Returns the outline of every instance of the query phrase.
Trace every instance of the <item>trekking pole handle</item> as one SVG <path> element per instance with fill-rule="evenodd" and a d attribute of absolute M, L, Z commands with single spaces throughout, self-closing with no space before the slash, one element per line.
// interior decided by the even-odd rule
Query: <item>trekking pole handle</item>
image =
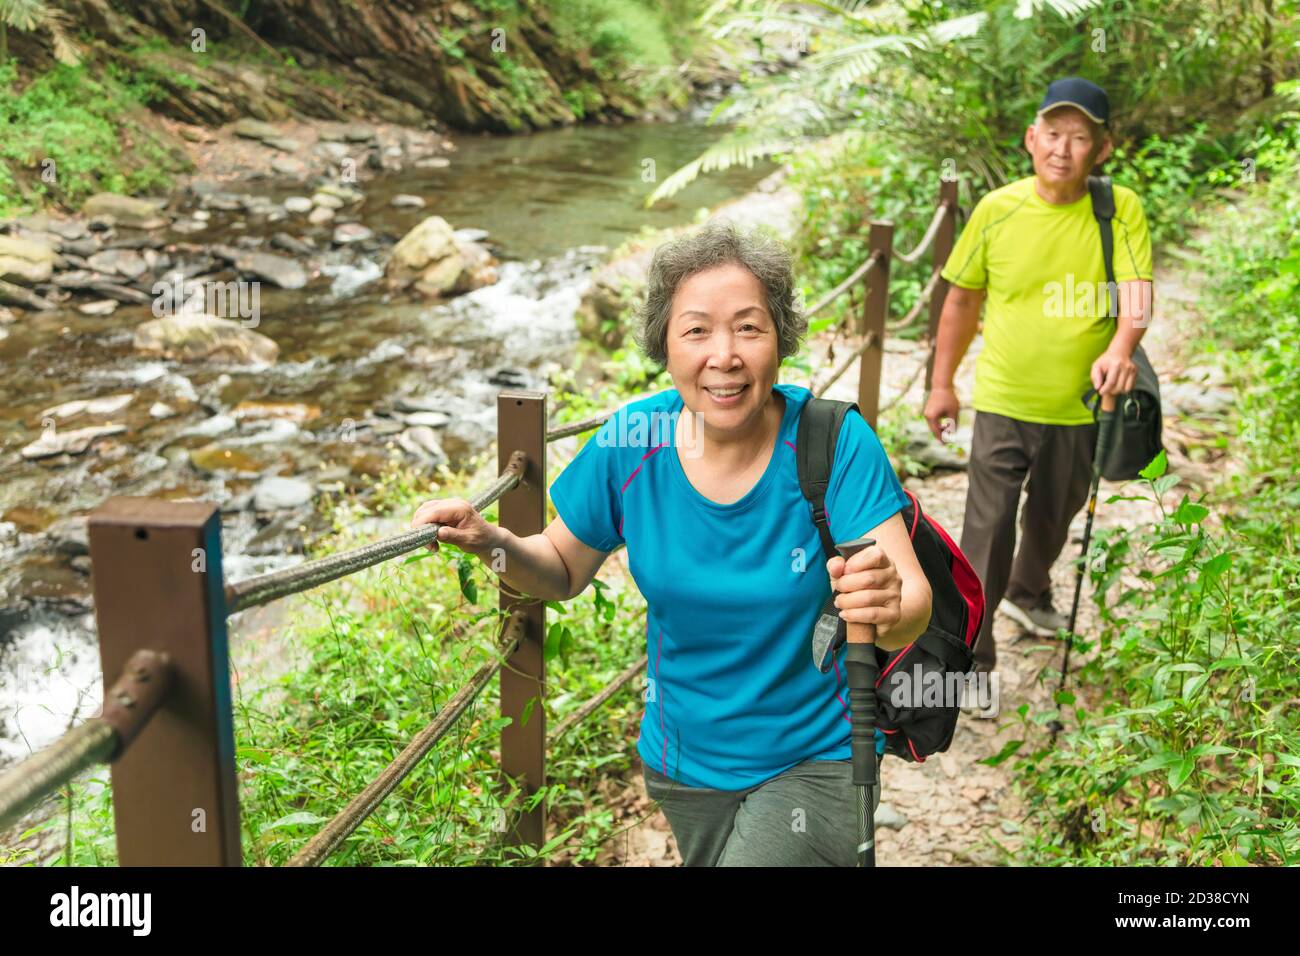
<path fill-rule="evenodd" d="M 875 625 L 866 623 L 846 622 L 847 644 L 874 644 L 876 636 Z M 848 542 L 835 544 L 836 549 L 846 561 L 854 554 L 864 549 L 876 545 L 875 539 L 868 537 L 861 537 Z"/>

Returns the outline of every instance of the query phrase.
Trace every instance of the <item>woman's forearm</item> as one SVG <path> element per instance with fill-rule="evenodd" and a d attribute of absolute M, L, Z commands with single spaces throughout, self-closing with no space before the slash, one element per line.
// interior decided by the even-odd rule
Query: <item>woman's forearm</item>
<path fill-rule="evenodd" d="M 502 582 L 515 591 L 540 600 L 564 601 L 569 599 L 570 583 L 569 571 L 551 540 L 543 533 L 521 537 L 508 530 L 498 526 L 491 546 L 478 555 L 491 570 L 495 571 Z"/>
<path fill-rule="evenodd" d="M 877 633 L 876 643 L 882 650 L 891 651 L 898 650 L 915 640 L 926 630 L 930 621 L 932 596 L 927 582 L 912 582 L 904 579 L 901 587 L 900 620 L 884 634 Z"/>

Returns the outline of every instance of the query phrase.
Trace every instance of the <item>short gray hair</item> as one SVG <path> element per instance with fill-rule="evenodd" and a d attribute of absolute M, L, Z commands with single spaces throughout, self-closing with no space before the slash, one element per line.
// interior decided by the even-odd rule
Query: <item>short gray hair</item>
<path fill-rule="evenodd" d="M 758 230 L 744 231 L 727 219 L 713 219 L 695 232 L 667 241 L 656 249 L 650 266 L 644 298 L 637 312 L 636 342 L 648 358 L 662 367 L 667 367 L 667 333 L 673 297 L 683 282 L 702 271 L 725 264 L 737 264 L 751 272 L 764 288 L 768 310 L 775 324 L 778 343 L 778 362 L 798 352 L 809 322 L 796 298 L 793 257 L 782 242 Z"/>

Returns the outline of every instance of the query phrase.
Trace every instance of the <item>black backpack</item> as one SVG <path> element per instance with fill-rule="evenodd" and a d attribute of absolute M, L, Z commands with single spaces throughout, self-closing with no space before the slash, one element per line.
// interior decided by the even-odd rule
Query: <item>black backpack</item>
<path fill-rule="evenodd" d="M 1158 378 L 1140 344 L 1132 356 L 1137 368 L 1137 378 L 1133 390 L 1117 398 L 1115 425 L 1109 451 L 1103 462 L 1101 473 L 1107 480 L 1118 481 L 1137 479 L 1140 473 L 1162 450 L 1162 414 Z M 1088 176 L 1088 182 L 1094 216 L 1099 224 L 1107 282 L 1113 297 L 1118 288 L 1115 281 L 1112 220 L 1115 213 L 1113 185 L 1109 176 Z M 1083 396 L 1084 403 L 1091 406 L 1095 399 L 1095 390 L 1090 388 Z"/>
<path fill-rule="evenodd" d="M 932 617 L 926 631 L 912 643 L 895 651 L 876 650 L 878 665 L 876 726 L 886 735 L 885 752 L 916 762 L 949 747 L 960 711 L 957 700 L 941 694 L 938 701 L 925 701 L 922 687 L 948 688 L 959 682 L 964 685 L 973 662 L 973 648 L 986 610 L 982 584 L 964 555 L 943 528 L 931 517 L 923 513 L 916 497 L 907 491 L 911 503 L 901 512 L 919 562 L 932 590 Z M 795 449 L 801 491 L 812 507 L 812 519 L 818 530 L 827 559 L 838 555 L 826 521 L 825 498 L 833 463 L 836 439 L 847 411 L 858 410 L 856 403 L 810 398 L 803 409 Z M 835 654 L 847 640 L 847 624 L 838 614 L 833 593 L 824 607 L 813 638 L 813 663 L 825 674 L 836 661 Z"/>

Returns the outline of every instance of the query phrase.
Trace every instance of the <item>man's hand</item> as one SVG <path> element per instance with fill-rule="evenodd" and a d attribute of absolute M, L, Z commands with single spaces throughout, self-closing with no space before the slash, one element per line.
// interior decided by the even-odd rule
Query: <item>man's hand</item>
<path fill-rule="evenodd" d="M 1093 386 L 1100 395 L 1116 395 L 1126 393 L 1132 390 L 1136 384 L 1137 368 L 1130 353 L 1108 349 L 1093 364 L 1091 370 L 1091 379 Z"/>
<path fill-rule="evenodd" d="M 933 385 L 923 413 L 933 435 L 940 441 L 946 443 L 946 433 L 955 428 L 960 408 L 959 402 L 954 389 L 950 386 Z"/>

